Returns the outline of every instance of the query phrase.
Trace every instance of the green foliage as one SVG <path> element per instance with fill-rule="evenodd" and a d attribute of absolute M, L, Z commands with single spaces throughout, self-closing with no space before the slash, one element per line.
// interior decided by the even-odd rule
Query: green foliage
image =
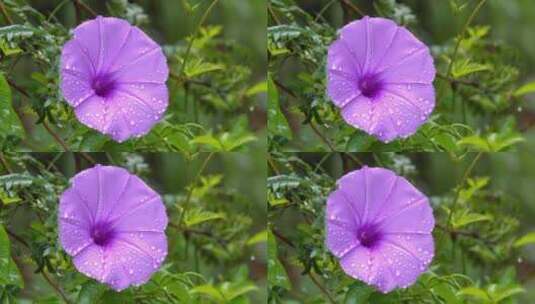
<path fill-rule="evenodd" d="M 151 6 L 152 16 L 146 11 L 148 3 L 143 5 L 125 0 L 106 1 L 105 5 L 97 2 L 85 1 L 83 6 L 76 6 L 74 1 L 52 1 L 47 5 L 23 1 L 8 0 L 2 2 L 13 24 L 0 24 L 0 70 L 4 75 L 0 81 L 3 126 L 0 130 L 0 143 L 4 150 L 21 150 L 56 151 L 68 148 L 75 151 L 179 151 L 189 156 L 200 151 L 224 151 L 247 150 L 255 143 L 258 136 L 256 131 L 264 128 L 264 122 L 251 114 L 266 111 L 258 106 L 263 97 L 255 86 L 265 76 L 258 74 L 253 49 L 230 38 L 226 28 L 229 24 L 216 19 L 214 26 L 206 22 L 190 30 L 191 34 L 180 31 L 182 37 L 164 40 L 162 45 L 170 67 L 170 77 L 168 84 L 170 100 L 166 115 L 147 135 L 118 144 L 108 137 L 84 126 L 77 120 L 71 107 L 64 101 L 59 88 L 60 80 L 59 63 L 62 45 L 71 38 L 71 29 L 82 22 L 94 18 L 93 13 L 106 16 L 110 15 L 125 19 L 141 28 L 156 41 L 169 37 L 176 37 L 176 25 L 161 28 L 161 23 L 177 17 L 168 14 L 167 4 L 162 1 Z M 188 24 L 195 24 L 208 7 L 206 3 L 190 0 L 182 0 L 182 4 L 191 11 L 185 15 Z M 227 3 L 220 3 L 209 14 L 228 7 Z M 250 13 L 256 6 L 248 3 L 244 8 Z M 15 111 L 26 124 L 23 130 Z M 33 7 L 47 7 L 51 10 L 38 10 Z M 4 77 L 9 80 L 11 90 L 5 84 Z M 70 12 L 73 7 L 77 10 L 75 16 Z M 13 101 L 7 94 L 13 91 Z"/>
<path fill-rule="evenodd" d="M 268 48 L 269 63 L 268 72 L 279 90 L 279 99 L 269 98 L 269 129 L 270 149 L 274 151 L 393 151 L 444 151 L 458 155 L 471 151 L 498 151 L 514 149 L 523 140 L 525 128 L 521 131 L 518 122 L 523 110 L 523 96 L 533 91 L 533 85 L 528 84 L 519 88 L 519 77 L 523 59 L 513 47 L 496 38 L 491 27 L 476 24 L 481 18 L 474 19 L 466 28 L 459 26 L 453 34 L 449 25 L 458 24 L 463 25 L 471 13 L 475 13 L 476 1 L 448 1 L 452 12 L 442 12 L 449 7 L 442 5 L 438 10 L 435 4 L 424 2 L 387 0 L 375 1 L 349 1 L 351 5 L 344 5 L 344 1 L 319 1 L 317 6 L 309 5 L 307 1 L 289 0 L 269 0 Z M 337 38 L 337 31 L 341 26 L 361 17 L 362 14 L 389 18 L 406 27 L 430 47 L 438 75 L 434 82 L 436 94 L 436 106 L 429 120 L 412 136 L 385 144 L 346 123 L 327 95 L 325 66 L 328 45 Z M 430 13 L 440 14 L 440 18 L 431 22 Z M 292 133 L 287 132 L 286 121 L 292 124 Z M 484 5 L 479 15 L 488 8 Z M 448 31 L 442 25 L 448 23 Z"/>
<path fill-rule="evenodd" d="M 255 222 L 253 218 L 266 217 L 259 206 L 262 202 L 251 196 L 252 191 L 241 191 L 229 185 L 234 163 L 239 163 L 239 174 L 253 164 L 250 157 L 243 155 L 236 157 L 229 155 L 198 154 L 187 159 L 177 154 L 132 154 L 128 153 L 98 154 L 2 154 L 0 158 L 0 297 L 1 303 L 15 303 L 22 297 L 42 303 L 63 303 L 65 297 L 72 303 L 227 303 L 242 304 L 262 302 L 265 295 L 262 278 L 256 274 L 258 268 L 265 268 L 265 256 L 261 252 L 267 240 L 265 225 Z M 120 166 L 141 177 L 162 195 L 170 222 L 166 230 L 169 252 L 162 267 L 143 285 L 129 288 L 119 293 L 100 283 L 83 275 L 76 270 L 69 255 L 64 252 L 59 242 L 56 214 L 60 195 L 68 186 L 70 177 L 87 167 L 93 166 L 93 158 L 99 163 Z M 265 173 L 255 168 L 248 187 L 255 181 L 262 180 Z M 229 165 L 230 169 L 220 170 L 222 164 Z"/>
<path fill-rule="evenodd" d="M 515 195 L 508 195 L 494 184 L 495 176 L 473 176 L 475 171 L 479 172 L 493 158 L 492 154 L 477 154 L 469 153 L 460 159 L 443 154 L 410 154 L 406 156 L 390 153 L 364 153 L 351 155 L 342 153 L 274 153 L 270 159 L 271 171 L 268 181 L 268 215 L 270 232 L 268 236 L 269 290 L 270 303 L 289 303 L 293 301 L 308 303 L 431 303 L 457 304 L 466 303 L 516 303 L 519 294 L 524 292 L 520 279 L 515 270 L 515 265 L 520 256 L 516 248 L 535 242 L 533 233 L 517 239 L 519 226 Z M 403 176 L 429 196 L 436 223 L 433 233 L 435 244 L 435 256 L 430 266 L 413 285 L 384 294 L 365 284 L 348 276 L 342 269 L 337 258 L 328 251 L 325 244 L 325 205 L 329 193 L 335 189 L 335 182 L 342 175 L 363 165 L 387 167 Z M 441 175 L 451 176 L 456 171 L 459 178 L 451 182 L 451 188 L 433 184 L 433 163 L 440 161 L 446 164 L 443 169 L 434 168 Z"/>

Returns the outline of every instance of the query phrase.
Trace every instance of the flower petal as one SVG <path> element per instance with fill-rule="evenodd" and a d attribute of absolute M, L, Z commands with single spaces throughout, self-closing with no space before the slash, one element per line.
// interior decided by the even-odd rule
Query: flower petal
<path fill-rule="evenodd" d="M 343 119 L 349 124 L 357 128 L 359 128 L 369 133 L 370 133 L 374 124 L 376 118 L 374 116 L 374 105 L 372 100 L 362 95 L 360 95 L 344 106 L 341 111 Z"/>
<path fill-rule="evenodd" d="M 366 73 L 365 67 L 368 56 L 368 36 L 369 32 L 368 23 L 370 18 L 366 16 L 359 20 L 354 21 L 346 25 L 341 29 L 339 31 L 340 39 L 347 47 L 352 55 L 353 60 L 356 62 L 359 67 L 360 73 L 361 75 Z"/>
<path fill-rule="evenodd" d="M 386 241 L 381 243 L 380 247 L 375 250 L 384 258 L 386 262 L 385 264 L 394 276 L 397 287 L 405 288 L 413 284 L 421 273 L 426 269 L 428 264 L 424 263 L 418 256 L 404 246 L 407 244 L 389 241 Z M 381 291 L 388 292 L 392 290 L 392 286 L 391 288 L 386 288 Z"/>
<path fill-rule="evenodd" d="M 121 60 L 121 58 L 125 53 L 125 49 L 132 33 L 133 27 L 126 21 L 118 18 L 110 17 L 99 17 L 95 20 L 98 22 L 92 26 L 100 26 L 101 28 L 99 34 L 100 38 L 99 41 L 102 54 L 100 64 L 98 68 L 99 72 L 103 73 L 107 72 L 116 61 Z M 99 21 L 101 25 L 97 25 Z"/>
<path fill-rule="evenodd" d="M 105 99 L 96 95 L 93 95 L 88 98 L 75 107 L 75 114 L 79 121 L 85 125 L 91 128 L 99 131 L 103 133 L 107 133 L 108 126 L 110 122 L 110 114 L 108 110 L 108 106 Z"/>
<path fill-rule="evenodd" d="M 104 277 L 102 281 L 108 284 L 116 291 L 120 291 L 131 285 L 137 286 L 147 282 L 152 274 L 160 265 L 155 263 L 149 253 L 140 248 L 135 244 L 123 239 L 116 239 L 110 246 L 106 248 L 106 269 Z"/>
<path fill-rule="evenodd" d="M 342 40 L 337 40 L 332 43 L 328 50 L 327 61 L 327 69 L 329 73 L 334 72 L 338 72 L 338 74 L 346 75 L 350 78 L 354 78 L 359 75 L 359 65 L 354 58 L 348 47 Z"/>
<path fill-rule="evenodd" d="M 382 230 L 388 233 L 413 233 L 428 234 L 432 232 L 435 222 L 434 223 L 433 211 L 428 202 L 427 198 L 423 197 L 418 199 L 413 198 L 413 199 L 406 201 L 402 201 L 398 198 L 391 201 L 391 204 L 396 204 L 398 205 L 395 211 L 391 212 L 388 216 L 384 216 L 381 222 Z"/>
<path fill-rule="evenodd" d="M 74 222 L 78 223 L 82 226 L 88 227 L 94 222 L 93 219 L 95 213 L 90 203 L 86 202 L 72 187 L 63 192 L 60 198 L 58 217 L 67 219 L 70 222 Z"/>
<path fill-rule="evenodd" d="M 112 166 L 102 166 L 98 165 L 93 169 L 98 170 L 99 177 L 98 186 L 99 200 L 104 203 L 99 204 L 100 209 L 97 216 L 97 221 L 99 220 L 104 222 L 111 214 L 113 210 L 112 210 L 126 190 L 131 186 L 130 180 L 132 176 L 128 171 L 123 168 Z"/>
<path fill-rule="evenodd" d="M 326 242 L 329 249 L 335 256 L 341 258 L 356 247 L 360 246 L 359 242 L 356 237 L 354 230 L 349 229 L 341 224 L 337 222 L 332 222 L 332 221 L 328 223 L 327 228 Z"/>
<path fill-rule="evenodd" d="M 349 200 L 347 198 L 342 191 L 336 190 L 331 193 L 328 198 L 327 203 L 327 213 L 326 211 L 327 220 L 333 222 L 341 223 L 344 227 L 353 228 L 357 227 L 360 223 L 360 215 L 354 209 L 352 202 Z"/>
<path fill-rule="evenodd" d="M 342 258 L 340 260 L 341 267 L 343 268 L 344 272 L 352 277 L 363 281 L 369 284 L 372 283 L 375 276 L 375 270 L 373 266 L 374 260 L 374 254 L 370 249 L 363 246 L 358 246 L 350 251 Z"/>
<path fill-rule="evenodd" d="M 98 246 L 93 244 L 93 245 L 88 246 L 82 250 L 73 258 L 73 262 L 77 270 L 86 275 L 97 280 L 102 282 L 105 274 L 105 253 L 103 247 Z"/>
<path fill-rule="evenodd" d="M 339 72 L 335 71 L 329 71 L 328 78 L 328 84 L 327 91 L 329 96 L 332 100 L 335 105 L 342 108 L 352 102 L 355 102 L 355 99 L 361 95 L 361 93 L 358 87 L 358 80 L 349 78 L 352 76 L 343 75 Z"/>
<path fill-rule="evenodd" d="M 158 194 L 157 196 L 143 200 L 136 199 L 137 204 L 132 205 L 130 209 L 118 215 L 111 218 L 110 220 L 113 224 L 113 227 L 119 231 L 152 231 L 163 232 L 167 225 L 167 217 L 165 208 Z"/>
<path fill-rule="evenodd" d="M 418 84 L 416 83 L 425 84 L 430 84 L 433 82 L 436 72 L 434 66 L 433 57 L 430 55 L 429 50 L 423 43 L 419 48 L 404 51 L 405 56 L 396 61 L 392 62 L 390 66 L 385 67 L 378 72 L 381 78 L 387 83 L 405 83 Z"/>
<path fill-rule="evenodd" d="M 59 231 L 60 241 L 65 251 L 70 255 L 74 256 L 83 250 L 88 246 L 94 244 L 89 234 L 89 228 L 80 226 L 78 223 L 69 220 L 65 218 L 59 218 Z"/>
<path fill-rule="evenodd" d="M 118 83 L 157 83 L 164 84 L 167 80 L 169 72 L 165 55 L 163 53 L 160 47 L 154 43 L 151 47 L 136 46 L 136 41 L 133 45 L 129 45 L 125 47 L 125 53 L 120 55 L 120 59 L 116 61 L 110 69 Z M 141 30 L 134 28 L 132 34 L 133 38 L 137 35 L 142 35 L 148 38 Z M 146 44 L 146 42 L 141 43 Z"/>

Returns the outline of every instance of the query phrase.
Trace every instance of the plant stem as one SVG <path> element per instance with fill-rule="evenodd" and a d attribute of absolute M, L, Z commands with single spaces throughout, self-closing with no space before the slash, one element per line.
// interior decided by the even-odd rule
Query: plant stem
<path fill-rule="evenodd" d="M 71 302 L 61 288 L 43 271 L 41 273 L 44 278 L 47 282 L 61 297 L 65 303 L 70 304 Z M 7 234 L 20 243 L 27 249 L 31 252 L 31 248 L 29 244 L 22 238 L 11 231 L 5 227 Z"/>
<path fill-rule="evenodd" d="M 69 149 L 65 142 L 60 138 L 58 134 L 53 131 L 45 120 L 43 120 L 42 124 L 48 133 L 51 134 L 55 141 L 59 143 L 62 147 L 65 152 L 69 152 Z M 23 95 L 28 98 L 31 98 L 30 94 L 9 79 L 7 79 L 8 84 L 16 90 Z"/>
<path fill-rule="evenodd" d="M 65 303 L 69 304 L 71 303 L 70 301 L 62 290 L 56 283 L 51 280 L 47 274 L 43 271 L 42 274 L 45 279 L 52 288 L 56 290 L 57 293 L 61 296 Z"/>
<path fill-rule="evenodd" d="M 447 71 L 446 76 L 451 76 L 451 75 L 453 64 L 456 59 L 459 50 L 460 44 L 469 26 L 487 0 L 480 0 L 480 1 L 472 12 L 471 14 L 464 25 L 458 37 L 457 42 L 455 46 L 454 52 L 452 56 L 451 60 L 448 66 L 448 70 Z"/>
<path fill-rule="evenodd" d="M 184 72 L 186 64 L 190 54 L 193 43 L 203 23 L 204 23 L 212 9 L 219 0 L 213 0 L 209 7 L 208 7 L 203 15 L 200 20 L 191 38 L 187 47 L 186 52 L 184 56 L 183 61 L 179 75 L 180 76 L 182 76 Z"/>
<path fill-rule="evenodd" d="M 450 210 L 447 223 L 447 227 L 452 228 L 451 225 L 451 220 L 456 207 L 457 207 L 458 202 L 460 197 L 460 193 L 465 183 L 478 161 L 481 157 L 483 153 L 482 152 L 478 152 L 466 170 L 461 179 L 458 186 L 452 206 Z"/>
<path fill-rule="evenodd" d="M 2 152 L 0 152 L 0 160 L 3 165 L 5 168 L 7 172 L 11 174 L 12 172 L 12 171 L 6 159 L 5 158 L 4 153 Z"/>
<path fill-rule="evenodd" d="M 354 4 L 352 3 L 348 0 L 339 0 L 342 5 L 346 5 L 348 7 L 353 11 L 362 17 L 365 16 L 364 12 L 360 9 Z"/>
<path fill-rule="evenodd" d="M 325 294 L 325 295 L 329 301 L 331 303 L 335 304 L 336 302 L 332 297 L 326 288 L 323 286 L 321 284 L 314 275 L 310 272 L 308 272 L 308 275 L 312 281 L 318 288 L 321 292 Z M 273 234 L 279 239 L 289 246 L 290 247 L 296 250 L 296 246 L 287 238 L 274 229 L 271 229 Z"/>
<path fill-rule="evenodd" d="M 3 1 L 0 1 L 0 10 L 5 19 L 8 24 L 13 24 L 13 21 L 9 15 L 4 5 Z"/>
<path fill-rule="evenodd" d="M 319 130 L 311 120 L 309 124 L 309 125 L 317 136 L 328 146 L 331 151 L 331 152 L 335 152 L 336 150 L 334 146 L 330 142 Z"/>
<path fill-rule="evenodd" d="M 93 9 L 80 0 L 72 0 L 76 6 L 78 6 L 94 17 L 97 17 L 98 15 Z"/>
<path fill-rule="evenodd" d="M 187 195 L 184 205 L 184 208 L 180 215 L 179 219 L 178 224 L 181 225 L 184 218 L 184 215 L 187 211 L 189 207 L 190 202 L 192 195 L 193 189 L 198 180 L 203 172 L 207 166 L 210 160 L 213 156 L 215 152 L 210 152 L 202 164 L 194 179 L 190 184 Z"/>
<path fill-rule="evenodd" d="M 61 138 L 58 134 L 51 129 L 46 120 L 43 120 L 42 124 L 49 134 L 54 138 L 56 142 L 60 144 L 65 152 L 67 152 L 69 151 L 69 147 L 67 145 Z"/>

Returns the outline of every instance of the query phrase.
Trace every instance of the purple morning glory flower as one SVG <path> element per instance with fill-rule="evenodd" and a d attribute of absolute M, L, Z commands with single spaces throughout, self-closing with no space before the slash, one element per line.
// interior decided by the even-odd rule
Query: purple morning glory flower
<path fill-rule="evenodd" d="M 138 28 L 121 19 L 101 16 L 83 23 L 74 29 L 74 37 L 64 45 L 61 57 L 61 88 L 64 98 L 72 106 L 79 121 L 89 127 L 111 136 L 114 140 L 121 142 L 132 137 L 139 137 L 145 134 L 161 119 L 168 104 L 168 90 L 165 83 L 168 77 L 168 68 L 166 59 L 159 45 Z"/>
<path fill-rule="evenodd" d="M 384 142 L 388 142 L 399 137 L 405 138 L 416 132 L 417 128 L 427 120 L 435 105 L 435 92 L 432 84 L 436 71 L 428 47 L 416 38 L 411 32 L 388 19 L 364 17 L 345 26 L 339 32 L 339 39 L 329 46 L 327 64 L 328 86 L 327 92 L 334 104 L 341 109 L 342 116 L 347 123 L 372 135 Z"/>
<path fill-rule="evenodd" d="M 434 227 L 433 213 L 426 197 L 404 178 L 387 169 L 362 167 L 364 168 L 346 174 L 337 181 L 338 189 L 331 193 L 327 201 L 326 222 L 327 235 L 326 242 L 329 249 L 340 261 L 343 270 L 350 276 L 375 286 L 384 294 L 398 287 L 404 288 L 414 283 L 419 275 L 426 270 L 434 255 L 434 242 L 431 233 Z"/>
<path fill-rule="evenodd" d="M 138 177 L 119 167 L 98 165 L 78 173 L 71 181 L 72 185 L 61 196 L 58 214 L 59 222 L 59 235 L 62 246 L 67 253 L 72 256 L 75 267 L 86 275 L 110 286 L 118 292 L 132 285 L 136 286 L 145 283 L 160 266 L 167 255 L 167 240 L 164 232 L 168 222 L 165 208 L 159 195 Z"/>

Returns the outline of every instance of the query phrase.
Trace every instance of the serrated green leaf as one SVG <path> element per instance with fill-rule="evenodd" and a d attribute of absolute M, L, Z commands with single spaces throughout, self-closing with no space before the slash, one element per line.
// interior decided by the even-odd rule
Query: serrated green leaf
<path fill-rule="evenodd" d="M 459 214 L 454 214 L 452 221 L 453 226 L 456 230 L 457 229 L 470 224 L 483 221 L 489 221 L 493 219 L 493 215 L 474 213 L 470 213 L 466 211 Z"/>
<path fill-rule="evenodd" d="M 452 76 L 456 79 L 478 72 L 489 70 L 493 67 L 492 66 L 487 64 L 483 64 L 471 62 L 469 59 L 463 59 L 465 60 L 461 60 L 455 61 L 452 67 Z"/>
<path fill-rule="evenodd" d="M 196 59 L 198 58 L 194 59 L 190 59 L 187 64 L 184 70 L 184 72 L 188 78 L 191 78 L 208 73 L 224 69 L 226 67 L 222 64 L 214 63 L 207 62 L 202 59 Z"/>
<path fill-rule="evenodd" d="M 225 214 L 223 213 L 218 213 L 209 211 L 205 211 L 201 209 L 192 209 L 186 213 L 184 220 L 185 224 L 187 227 L 191 227 L 205 222 L 225 218 Z"/>

